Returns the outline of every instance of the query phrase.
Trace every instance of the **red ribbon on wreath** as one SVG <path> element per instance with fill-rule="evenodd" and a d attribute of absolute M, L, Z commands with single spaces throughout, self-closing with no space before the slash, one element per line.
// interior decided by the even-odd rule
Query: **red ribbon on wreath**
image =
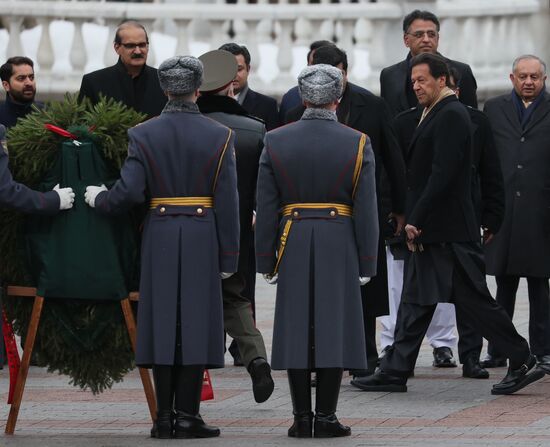
<path fill-rule="evenodd" d="M 2 329 L 3 337 L 6 349 L 10 379 L 10 383 L 8 397 L 8 404 L 12 403 L 16 383 L 20 367 L 20 359 L 12 326 L 7 317 L 5 310 L 2 308 Z"/>

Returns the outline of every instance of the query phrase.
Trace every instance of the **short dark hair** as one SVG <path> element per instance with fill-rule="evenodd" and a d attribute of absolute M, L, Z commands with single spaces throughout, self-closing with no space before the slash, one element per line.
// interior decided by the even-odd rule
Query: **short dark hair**
<path fill-rule="evenodd" d="M 322 46 L 316 50 L 313 56 L 312 64 L 327 64 L 332 66 L 336 66 L 341 63 L 345 72 L 348 67 L 347 55 L 344 51 L 334 45 L 331 46 Z"/>
<path fill-rule="evenodd" d="M 449 67 L 445 58 L 437 54 L 426 53 L 422 53 L 418 55 L 413 57 L 410 62 L 411 68 L 421 64 L 427 64 L 429 68 L 431 76 L 435 78 L 438 78 L 445 75 L 446 80 L 446 84 L 448 85 L 450 76 Z"/>
<path fill-rule="evenodd" d="M 114 39 L 114 43 L 118 45 L 122 44 L 122 41 L 120 35 L 120 31 L 125 28 L 128 27 L 133 27 L 140 28 L 144 31 L 146 38 L 146 43 L 149 43 L 148 34 L 144 26 L 140 23 L 135 20 L 129 19 L 128 19 L 119 23 L 119 24 L 116 30 Z"/>
<path fill-rule="evenodd" d="M 30 58 L 22 56 L 15 56 L 9 58 L 0 68 L 0 80 L 8 82 L 13 74 L 13 66 L 27 65 L 31 66 L 34 71 L 34 62 Z"/>
<path fill-rule="evenodd" d="M 454 67 L 448 65 L 449 69 L 449 78 L 447 84 L 447 86 L 451 87 L 451 78 L 453 79 L 455 88 L 456 87 L 460 87 L 461 75 L 458 69 Z"/>
<path fill-rule="evenodd" d="M 307 54 L 306 59 L 307 63 L 309 63 L 309 60 L 312 53 L 313 52 L 322 47 L 327 46 L 335 46 L 335 45 L 332 41 L 326 40 L 318 40 L 311 43 L 310 46 L 309 50 Z"/>
<path fill-rule="evenodd" d="M 238 55 L 242 55 L 244 59 L 247 66 L 250 66 L 251 58 L 250 54 L 246 46 L 242 45 L 239 45 L 235 43 L 226 43 L 219 47 L 219 50 L 224 50 L 229 52 L 236 56 Z"/>
<path fill-rule="evenodd" d="M 403 24 L 403 32 L 407 33 L 413 21 L 418 20 L 431 21 L 436 25 L 436 29 L 439 33 L 440 27 L 440 23 L 436 15 L 431 12 L 427 11 L 422 11 L 417 9 L 413 11 L 404 17 Z"/>

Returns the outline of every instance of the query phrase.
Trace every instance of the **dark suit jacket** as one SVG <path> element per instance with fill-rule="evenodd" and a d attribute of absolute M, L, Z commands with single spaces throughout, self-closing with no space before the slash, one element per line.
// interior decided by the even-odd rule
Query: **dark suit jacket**
<path fill-rule="evenodd" d="M 489 274 L 539 277 L 546 278 L 550 277 L 550 194 L 550 177 L 547 170 L 550 165 L 550 95 L 545 92 L 529 121 L 523 130 L 510 93 L 488 100 L 485 105 L 485 112 L 492 125 L 497 150 L 500 158 L 505 188 L 506 211 L 500 232 L 486 248 L 487 270 Z"/>
<path fill-rule="evenodd" d="M 263 120 L 268 131 L 273 129 L 279 126 L 279 117 L 276 100 L 270 97 L 254 91 L 249 88 L 242 104 L 243 108 L 251 115 Z"/>
<path fill-rule="evenodd" d="M 472 173 L 472 192 L 475 210 L 479 226 L 486 227 L 495 235 L 499 230 L 504 216 L 504 189 L 499 157 L 495 145 L 490 123 L 484 113 L 476 109 L 466 106 L 472 124 L 473 138 Z M 405 157 L 423 110 L 421 107 L 416 107 L 398 114 L 395 120 L 395 127 L 398 141 Z"/>
<path fill-rule="evenodd" d="M 407 192 L 406 215 L 407 223 L 415 226 L 423 232 L 418 242 L 427 243 L 479 241 L 479 228 L 476 222 L 471 190 L 472 162 L 472 128 L 468 113 L 454 95 L 440 100 L 416 129 L 407 152 Z"/>
<path fill-rule="evenodd" d="M 83 76 L 79 94 L 79 98 L 88 97 L 94 105 L 97 103 L 101 94 L 107 97 L 111 97 L 134 109 L 139 112 L 146 114 L 148 118 L 160 115 L 168 99 L 161 90 L 156 69 L 145 65 L 141 74 L 135 78 L 130 77 L 120 59 L 114 66 L 109 67 L 89 73 Z"/>
<path fill-rule="evenodd" d="M 414 105 L 409 103 L 406 90 L 407 86 L 412 89 L 410 84 L 406 78 L 410 76 L 409 63 L 409 57 L 398 63 L 383 69 L 380 75 L 381 97 L 385 99 L 389 106 L 393 116 L 418 104 L 415 99 Z M 457 69 L 461 76 L 460 85 L 460 101 L 465 104 L 477 109 L 477 97 L 476 95 L 477 85 L 470 66 L 464 63 L 447 59 L 448 64 Z"/>

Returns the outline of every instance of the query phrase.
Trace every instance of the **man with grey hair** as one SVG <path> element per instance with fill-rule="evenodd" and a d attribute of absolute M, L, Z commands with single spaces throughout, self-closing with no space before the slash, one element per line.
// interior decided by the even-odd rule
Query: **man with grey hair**
<path fill-rule="evenodd" d="M 122 168 L 120 179 L 109 191 L 103 186 L 87 186 L 85 201 L 101 213 L 114 214 L 140 203 L 149 202 L 149 212 L 145 220 L 141 252 L 140 303 L 138 317 L 136 365 L 153 368 L 157 401 L 157 417 L 150 436 L 157 438 L 203 438 L 219 436 L 219 429 L 206 425 L 199 414 L 204 368 L 220 368 L 224 366 L 223 338 L 223 314 L 220 277 L 226 278 L 237 270 L 239 247 L 238 201 L 233 132 L 226 127 L 201 115 L 196 104 L 203 73 L 203 65 L 197 58 L 177 56 L 163 62 L 158 69 L 160 85 L 170 99 L 159 117 L 129 130 L 129 154 Z"/>
<path fill-rule="evenodd" d="M 301 120 L 267 133 L 261 158 L 258 185 L 256 236 L 257 269 L 271 283 L 278 282 L 273 336 L 272 365 L 274 369 L 287 370 L 293 407 L 294 421 L 287 434 L 292 437 L 338 437 L 351 435 L 351 428 L 341 425 L 335 415 L 343 369 L 367 369 L 360 287 L 376 274 L 378 239 L 378 222 L 373 151 L 366 135 L 338 122 L 336 112 L 343 87 L 343 74 L 338 68 L 323 63 L 305 68 L 298 78 L 300 93 L 306 107 Z M 317 387 L 314 423 L 311 400 L 311 373 L 316 370 Z"/>
<path fill-rule="evenodd" d="M 546 65 L 539 57 L 532 55 L 522 55 L 514 61 L 510 77 L 513 87 L 513 92 L 488 100 L 484 108 L 494 130 L 495 141 L 502 167 L 506 199 L 506 206 L 504 220 L 500 231 L 486 248 L 487 273 L 496 276 L 497 289 L 496 300 L 512 317 L 520 278 L 524 277 L 527 281 L 530 307 L 529 336 L 532 351 L 543 368 L 550 372 L 550 304 L 549 287 L 550 267 L 550 239 L 548 233 L 550 221 L 550 184 L 548 180 L 548 169 L 550 165 L 550 143 L 548 138 L 550 125 L 550 95 L 545 91 Z M 506 365 L 506 357 L 489 343 L 487 358 L 482 363 L 486 368 Z"/>

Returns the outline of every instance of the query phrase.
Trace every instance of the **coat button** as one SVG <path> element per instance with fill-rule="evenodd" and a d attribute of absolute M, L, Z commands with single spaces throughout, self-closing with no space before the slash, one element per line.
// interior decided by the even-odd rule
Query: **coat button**
<path fill-rule="evenodd" d="M 159 209 L 160 213 L 165 213 L 166 209 L 165 207 L 162 207 Z"/>
<path fill-rule="evenodd" d="M 293 213 L 293 217 L 298 217 L 299 215 L 298 211 L 294 211 Z"/>
<path fill-rule="evenodd" d="M 333 210 L 331 211 L 330 212 L 330 216 L 332 217 L 336 216 L 336 212 Z"/>
<path fill-rule="evenodd" d="M 516 191 L 516 196 L 519 197 L 521 196 L 521 192 L 520 191 Z"/>
<path fill-rule="evenodd" d="M 199 215 L 203 213 L 203 209 L 201 208 L 197 208 L 197 214 L 199 214 Z"/>
<path fill-rule="evenodd" d="M 520 141 L 523 142 L 525 141 L 525 137 L 521 137 Z"/>

